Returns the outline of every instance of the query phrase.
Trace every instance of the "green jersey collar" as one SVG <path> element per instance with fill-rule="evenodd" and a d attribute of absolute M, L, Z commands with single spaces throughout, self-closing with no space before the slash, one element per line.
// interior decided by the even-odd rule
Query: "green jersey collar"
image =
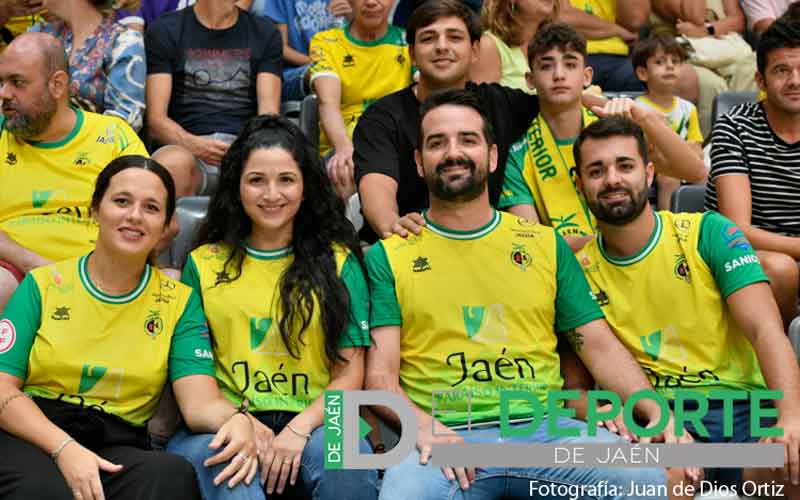
<path fill-rule="evenodd" d="M 76 115 L 76 120 L 75 125 L 70 133 L 65 138 L 58 141 L 52 142 L 28 141 L 28 144 L 38 148 L 47 149 L 53 149 L 63 147 L 76 137 L 83 125 L 84 121 L 84 112 L 79 108 L 72 108 Z"/>
<path fill-rule="evenodd" d="M 257 249 L 248 245 L 245 245 L 245 251 L 248 256 L 261 260 L 271 260 L 283 258 L 291 254 L 292 252 L 292 247 L 285 247 L 273 250 L 263 250 Z"/>
<path fill-rule="evenodd" d="M 606 260 L 614 265 L 623 266 L 631 265 L 639 262 L 648 256 L 657 245 L 660 240 L 663 228 L 663 224 L 659 214 L 655 211 L 655 226 L 648 241 L 640 251 L 628 257 L 620 258 L 610 256 L 605 250 L 602 234 L 598 234 L 598 246 L 601 253 Z"/>
<path fill-rule="evenodd" d="M 468 231 L 458 231 L 445 228 L 432 222 L 429 218 L 426 210 L 422 214 L 426 222 L 426 227 L 433 232 L 439 235 L 450 239 L 463 240 L 468 240 L 481 238 L 489 233 L 499 225 L 501 218 L 500 212 L 493 210 L 493 214 L 491 220 L 485 225 L 474 230 Z"/>
<path fill-rule="evenodd" d="M 88 255 L 80 258 L 78 265 L 80 279 L 83 285 L 92 297 L 103 302 L 113 304 L 123 304 L 128 303 L 136 299 L 145 289 L 149 281 L 152 271 L 151 266 L 147 263 L 138 284 L 131 292 L 121 295 L 110 295 L 105 293 L 93 284 L 89 276 L 87 267 Z"/>

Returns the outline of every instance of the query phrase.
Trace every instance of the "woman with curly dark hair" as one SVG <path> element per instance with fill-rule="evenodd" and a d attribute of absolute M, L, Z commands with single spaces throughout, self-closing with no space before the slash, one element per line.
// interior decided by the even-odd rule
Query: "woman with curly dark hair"
<path fill-rule="evenodd" d="M 200 246 L 190 254 L 182 279 L 201 295 L 212 335 L 218 383 L 233 403 L 248 406 L 258 439 L 263 489 L 256 483 L 230 490 L 214 478 L 229 464 L 206 467 L 203 462 L 214 452 L 209 449 L 210 435 L 191 435 L 182 429 L 169 443 L 168 450 L 184 455 L 195 465 L 204 498 L 261 498 L 293 487 L 313 498 L 376 498 L 376 471 L 324 470 L 323 391 L 361 389 L 364 372 L 364 348 L 369 345 L 368 296 L 361 249 L 354 229 L 344 215 L 344 208 L 308 142 L 298 128 L 283 117 L 266 115 L 252 119 L 222 159 L 220 186 L 210 202 L 208 217 L 200 232 Z M 363 440 L 362 449 L 370 450 Z"/>

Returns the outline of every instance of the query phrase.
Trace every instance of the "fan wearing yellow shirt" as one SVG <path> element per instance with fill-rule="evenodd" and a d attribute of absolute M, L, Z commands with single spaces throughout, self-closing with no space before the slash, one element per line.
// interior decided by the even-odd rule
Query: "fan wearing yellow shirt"
<path fill-rule="evenodd" d="M 587 51 L 585 38 L 571 27 L 559 22 L 541 27 L 528 47 L 530 70 L 527 76 L 530 85 L 536 88 L 539 97 L 540 111 L 523 137 L 511 147 L 507 162 L 504 183 L 498 207 L 512 213 L 553 227 L 567 242 L 573 250 L 579 250 L 595 233 L 595 221 L 574 181 L 574 164 L 572 146 L 581 129 L 597 119 L 596 114 L 604 115 L 628 112 L 644 127 L 653 146 L 664 153 L 664 160 L 659 162 L 659 171 L 700 181 L 705 179 L 705 168 L 701 159 L 694 154 L 680 137 L 667 126 L 660 113 L 641 106 L 634 106 L 632 101 L 618 99 L 605 103 L 603 108 L 585 109 L 581 103 L 583 88 L 591 83 L 593 72 L 587 65 Z"/>
<path fill-rule="evenodd" d="M 116 158 L 99 174 L 90 206 L 99 226 L 97 242 L 88 254 L 40 267 L 28 273 L 0 317 L 0 455 L 0 497 L 11 500 L 47 499 L 112 500 L 171 498 L 200 499 L 192 466 L 180 457 L 149 448 L 146 424 L 154 415 L 165 385 L 170 384 L 187 425 L 198 432 L 216 432 L 213 448 L 218 451 L 212 462 L 241 457 L 220 479 L 252 481 L 257 471 L 255 436 L 248 417 L 223 396 L 214 379 L 213 356 L 200 300 L 192 290 L 151 266 L 149 258 L 175 212 L 175 187 L 169 171 L 152 160 L 139 155 Z"/>
<path fill-rule="evenodd" d="M 352 135 L 359 118 L 369 105 L 380 98 L 405 88 L 412 83 L 412 64 L 403 30 L 388 23 L 393 0 L 351 0 L 354 18 L 351 23 L 342 28 L 336 28 L 318 33 L 312 38 L 309 51 L 310 63 L 309 71 L 311 87 L 319 98 L 320 138 L 320 157 L 333 153 L 327 164 L 331 179 L 339 194 L 345 199 L 355 193 Z"/>
<path fill-rule="evenodd" d="M 205 464 L 212 452 L 207 446 L 214 436 L 180 431 L 169 442 L 167 450 L 187 457 L 195 465 L 204 499 L 261 499 L 283 494 L 323 500 L 376 500 L 376 470 L 325 470 L 323 391 L 328 390 L 358 390 L 363 386 L 365 348 L 369 346 L 368 310 L 369 302 L 360 244 L 329 181 L 299 128 L 277 115 L 263 115 L 250 121 L 223 158 L 221 183 L 210 203 L 208 217 L 200 233 L 201 246 L 191 253 L 181 279 L 195 290 L 203 301 L 213 341 L 217 380 L 225 395 L 237 405 L 246 400 L 258 434 L 263 486 L 257 482 L 232 490 L 214 479 L 224 464 L 211 468 Z M 361 453 L 369 453 L 369 443 L 361 439 Z"/>
<path fill-rule="evenodd" d="M 547 432 L 544 422 L 535 432 L 522 436 L 499 435 L 500 401 L 504 390 L 525 391 L 540 401 L 563 384 L 556 345 L 559 338 L 569 341 L 603 384 L 626 400 L 634 391 L 650 387 L 632 357 L 615 338 L 590 296 L 587 284 L 569 247 L 552 228 L 494 210 L 489 203 L 487 178 L 498 162 L 492 129 L 478 98 L 470 91 L 452 90 L 432 95 L 422 106 L 420 149 L 415 152 L 418 169 L 429 190 L 430 208 L 423 215 L 428 221 L 419 233 L 402 238 L 398 234 L 375 244 L 367 256 L 371 294 L 372 347 L 367 354 L 367 389 L 389 390 L 407 399 L 416 416 L 418 429 L 416 448 L 400 463 L 386 470 L 380 496 L 381 500 L 463 498 L 531 498 L 531 484 L 597 484 L 606 480 L 611 485 L 638 483 L 657 488 L 666 481 L 660 469 L 479 468 L 435 468 L 428 462 L 435 443 L 488 442 L 565 442 Z M 562 415 L 549 414 L 552 424 L 581 430 L 578 442 L 615 442 L 605 430 L 593 438 L 584 436 L 585 424 Z M 530 401 L 510 403 L 510 418 L 530 419 L 534 411 Z M 660 410 L 644 404 L 638 408 L 644 421 L 660 417 Z M 453 430 L 468 423 L 481 422 L 480 430 Z M 613 493 L 599 493 L 598 499 L 621 498 Z M 391 424 L 399 423 L 390 411 L 383 415 Z M 661 437 L 671 439 L 671 425 Z"/>
<path fill-rule="evenodd" d="M 25 272 L 48 263 L 85 254 L 93 247 L 97 236 L 97 227 L 90 217 L 90 199 L 95 180 L 99 172 L 112 160 L 120 156 L 134 154 L 147 155 L 144 146 L 132 129 L 120 119 L 82 111 L 69 106 L 67 59 L 60 42 L 48 34 L 30 33 L 18 36 L 0 55 L 0 98 L 3 104 L 2 131 L 0 135 L 0 312 Z"/>
<path fill-rule="evenodd" d="M 713 390 L 748 391 L 769 389 L 782 392 L 782 398 L 774 400 L 778 420 L 766 418 L 761 425 L 783 428 L 782 437 L 761 439 L 784 444 L 787 460 L 783 469 L 776 474 L 764 469 L 706 469 L 706 480 L 734 486 L 746 481 L 785 481 L 788 498 L 798 498 L 800 473 L 796 459 L 800 450 L 800 376 L 793 350 L 783 330 L 781 318 L 755 251 L 739 228 L 717 212 L 685 213 L 655 212 L 648 207 L 647 194 L 654 170 L 648 158 L 642 130 L 629 120 L 617 117 L 601 119 L 583 130 L 575 145 L 575 157 L 578 164 L 578 183 L 598 223 L 599 236 L 576 255 L 591 286 L 593 295 L 622 343 L 629 349 L 652 381 L 654 388 L 672 401 L 678 389 L 690 389 L 704 395 L 702 401 L 710 406 L 700 425 L 689 423 L 687 429 L 697 442 L 756 442 L 750 433 L 750 401 L 733 402 L 733 436 L 724 432 L 722 400 L 714 398 Z"/>

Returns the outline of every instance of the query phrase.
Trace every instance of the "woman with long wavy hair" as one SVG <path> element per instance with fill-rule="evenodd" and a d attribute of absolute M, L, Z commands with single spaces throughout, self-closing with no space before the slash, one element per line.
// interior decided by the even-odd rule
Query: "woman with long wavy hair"
<path fill-rule="evenodd" d="M 248 405 L 256 430 L 263 488 L 257 483 L 233 489 L 220 485 L 214 476 L 224 470 L 224 466 L 205 467 L 211 436 L 179 432 L 169 443 L 168 450 L 184 455 L 195 465 L 204 498 L 262 498 L 291 488 L 315 499 L 339 498 L 368 499 L 376 497 L 376 471 L 324 470 L 323 391 L 361 389 L 364 379 L 364 349 L 369 345 L 368 298 L 362 252 L 354 229 L 344 215 L 344 207 L 305 137 L 295 125 L 277 115 L 264 115 L 251 120 L 222 159 L 220 186 L 210 202 L 208 217 L 200 232 L 200 246 L 191 253 L 181 278 L 201 295 L 212 336 L 219 385 L 234 403 Z M 368 444 L 362 440 L 362 448 L 368 452 Z"/>
<path fill-rule="evenodd" d="M 527 46 L 542 23 L 555 20 L 559 12 L 559 0 L 485 0 L 482 9 L 482 20 L 486 30 L 481 38 L 478 62 L 471 65 L 470 79 L 476 83 L 495 82 L 531 93 L 535 92 L 526 83 L 525 75 L 528 71 Z"/>

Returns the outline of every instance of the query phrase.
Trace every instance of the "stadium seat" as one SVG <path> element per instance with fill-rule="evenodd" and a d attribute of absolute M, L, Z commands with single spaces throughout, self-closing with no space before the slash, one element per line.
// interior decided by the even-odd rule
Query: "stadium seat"
<path fill-rule="evenodd" d="M 280 113 L 294 123 L 294 124 L 299 126 L 300 122 L 300 117 L 302 105 L 302 101 L 283 101 L 281 105 Z"/>
<path fill-rule="evenodd" d="M 316 95 L 312 94 L 305 97 L 300 108 L 300 127 L 308 139 L 315 150 L 319 151 L 319 119 L 318 100 Z"/>
<path fill-rule="evenodd" d="M 688 212 L 704 212 L 704 203 L 705 185 L 683 185 L 674 191 L 671 198 L 670 209 L 673 213 Z"/>
<path fill-rule="evenodd" d="M 715 97 L 712 106 L 712 126 L 716 121 L 717 119 L 730 111 L 730 109 L 737 105 L 748 102 L 752 102 L 756 100 L 758 96 L 758 92 L 744 91 L 739 92 L 724 92 Z"/>
<path fill-rule="evenodd" d="M 797 316 L 791 323 L 789 327 L 788 334 L 789 340 L 796 355 L 796 356 L 800 362 L 800 316 Z"/>
<path fill-rule="evenodd" d="M 194 197 L 185 197 L 177 200 L 175 215 L 178 219 L 180 226 L 180 230 L 169 248 L 169 258 L 170 266 L 177 269 L 183 269 L 187 257 L 194 245 L 196 241 L 201 222 L 204 220 L 207 214 L 210 197 L 206 196 L 198 196 Z"/>

